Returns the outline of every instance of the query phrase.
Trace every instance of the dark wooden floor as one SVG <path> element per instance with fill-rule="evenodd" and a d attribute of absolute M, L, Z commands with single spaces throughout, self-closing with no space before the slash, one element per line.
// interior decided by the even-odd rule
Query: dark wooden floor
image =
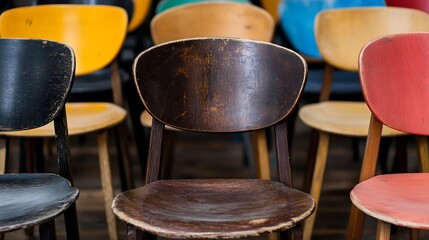
<path fill-rule="evenodd" d="M 176 147 L 174 152 L 175 162 L 173 173 L 173 178 L 224 177 L 241 177 L 245 178 L 254 176 L 254 169 L 251 163 L 247 165 L 244 159 L 244 152 L 242 143 L 238 135 L 218 135 L 214 140 L 210 140 L 204 135 L 196 136 L 182 133 L 177 135 Z M 360 168 L 360 162 L 353 161 L 350 139 L 341 137 L 333 137 L 332 141 L 322 195 L 315 227 L 313 239 L 318 240 L 329 240 L 344 239 L 346 228 L 349 208 L 351 203 L 348 195 L 351 188 L 357 181 Z M 78 214 L 81 239 L 99 240 L 108 238 L 106 225 L 104 217 L 104 211 L 98 166 L 97 154 L 94 135 L 84 139 L 72 138 L 71 142 L 72 146 L 71 151 L 75 184 L 80 190 L 80 196 L 77 203 Z M 297 120 L 297 127 L 295 132 L 292 153 L 295 187 L 301 188 L 308 146 L 309 129 Z M 135 145 L 131 140 L 130 147 L 134 167 L 136 184 L 141 185 L 142 181 L 140 167 L 137 160 Z M 374 221 L 368 217 L 364 239 L 374 239 L 375 227 Z M 6 239 L 20 240 L 27 239 L 23 231 L 6 234 Z M 398 228 L 391 239 L 408 239 L 408 231 Z M 117 171 L 116 162 L 112 161 L 114 180 L 117 193 L 120 187 Z M 61 216 L 57 221 L 58 239 L 65 239 Z M 410 169 L 415 170 L 416 157 L 410 142 Z M 429 235 L 425 232 L 421 234 L 420 239 L 428 239 Z M 125 237 L 124 225 L 120 224 L 121 235 Z M 111 158 L 115 160 L 115 152 L 112 146 Z M 48 159 L 48 165 L 54 166 L 55 162 Z M 12 171 L 16 163 L 9 164 Z M 360 144 L 362 150 L 364 144 L 363 139 Z M 273 168 L 276 163 L 272 162 Z"/>

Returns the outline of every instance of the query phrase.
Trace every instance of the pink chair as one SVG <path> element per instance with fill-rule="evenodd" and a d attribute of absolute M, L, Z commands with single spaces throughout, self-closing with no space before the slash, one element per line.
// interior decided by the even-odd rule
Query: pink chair
<path fill-rule="evenodd" d="M 379 220 L 377 232 L 377 239 L 390 239 L 390 224 L 416 229 L 424 229 L 429 230 L 429 159 L 426 138 L 429 134 L 429 80 L 429 33 L 403 33 L 405 34 L 388 35 L 369 42 L 362 50 L 359 59 L 359 70 L 364 98 L 371 112 L 371 120 L 359 183 L 352 190 L 350 196 L 353 203 L 350 226 L 359 226 L 354 228 L 354 232 L 361 234 L 363 227 L 363 215 L 367 214 Z M 383 125 L 401 131 L 416 135 L 421 162 L 420 166 L 423 173 L 389 174 L 375 176 L 377 163 L 377 156 Z M 358 236 L 350 239 L 360 239 Z"/>

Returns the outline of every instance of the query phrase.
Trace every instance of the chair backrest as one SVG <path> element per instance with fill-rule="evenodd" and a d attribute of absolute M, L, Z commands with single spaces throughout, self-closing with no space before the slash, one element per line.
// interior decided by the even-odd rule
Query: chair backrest
<path fill-rule="evenodd" d="M 133 14 L 129 22 L 128 28 L 128 32 L 132 32 L 136 30 L 144 21 L 146 18 L 149 12 L 151 5 L 153 1 L 147 0 L 133 0 L 134 5 L 133 10 Z"/>
<path fill-rule="evenodd" d="M 72 49 L 68 46 L 55 42 L 43 40 L 13 39 L 1 38 L 0 43 L 0 131 L 14 131 L 30 129 L 40 127 L 54 120 L 55 133 L 58 149 L 59 156 L 60 174 L 72 182 L 68 163 L 69 159 L 68 137 L 64 106 L 71 89 L 74 76 L 75 66 L 75 58 Z"/>
<path fill-rule="evenodd" d="M 290 50 L 271 43 L 232 38 L 195 38 L 161 44 L 146 50 L 137 57 L 133 69 L 133 73 L 136 85 L 144 106 L 154 118 L 151 130 L 151 143 L 149 149 L 149 166 L 158 166 L 160 155 L 160 142 L 164 123 L 176 128 L 191 131 L 219 133 L 238 132 L 255 130 L 281 123 L 285 132 L 276 135 L 284 140 L 280 145 L 286 148 L 279 150 L 283 162 L 288 156 L 285 119 L 295 106 L 304 86 L 307 73 L 307 66 L 302 57 Z M 158 169 L 147 171 L 155 175 L 148 174 L 147 182 L 157 179 Z M 283 168 L 278 170 L 290 173 L 290 169 L 282 163 Z M 286 176 L 281 171 L 278 176 Z"/>
<path fill-rule="evenodd" d="M 251 1 L 249 0 L 161 0 L 156 7 L 155 12 L 157 14 L 169 9 L 175 7 L 182 5 L 191 3 L 208 2 L 225 1 L 243 3 L 249 3 L 250 5 Z"/>
<path fill-rule="evenodd" d="M 127 13 L 121 8 L 113 6 L 97 5 L 76 5 L 72 4 L 62 5 L 39 5 L 35 6 L 14 8 L 6 11 L 0 16 L 0 36 L 4 37 L 23 38 L 36 38 L 56 41 L 67 44 L 73 48 L 76 56 L 76 75 L 84 75 L 98 70 L 106 66 L 115 59 L 119 52 L 125 39 L 127 31 Z"/>
<path fill-rule="evenodd" d="M 408 33 L 385 36 L 370 42 L 363 49 L 359 58 L 359 70 L 361 81 L 362 89 L 366 102 L 376 118 L 389 127 L 402 131 L 418 135 L 429 135 L 429 83 L 428 79 L 429 75 L 429 33 Z"/>
<path fill-rule="evenodd" d="M 421 10 L 426 12 L 429 13 L 429 1 L 425 0 L 405 0 L 407 1 L 401 0 L 385 0 L 387 6 L 403 7 L 408 8 L 412 8 Z"/>
<path fill-rule="evenodd" d="M 408 8 L 386 7 L 367 7 L 363 8 L 335 9 L 322 11 L 316 16 L 315 23 L 315 36 L 318 48 L 325 61 L 332 66 L 343 70 L 354 71 L 358 71 L 358 55 L 363 46 L 368 42 L 383 35 L 390 34 L 410 32 L 429 32 L 429 15 L 422 11 Z"/>
<path fill-rule="evenodd" d="M 134 9 L 134 5 L 133 0 L 77 0 L 6 0 L 11 2 L 10 7 L 12 8 L 28 6 L 32 6 L 46 4 L 76 4 L 99 5 L 108 5 L 117 6 L 122 8 L 126 10 L 127 14 L 130 20 L 133 15 Z"/>
<path fill-rule="evenodd" d="M 356 7 L 385 6 L 384 0 L 284 0 L 280 2 L 278 11 L 280 18 L 280 25 L 285 33 L 294 49 L 308 57 L 317 58 L 322 58 L 317 47 L 314 35 L 314 21 L 317 14 L 321 11 L 331 9 Z"/>
<path fill-rule="evenodd" d="M 151 32 L 152 38 L 155 44 L 181 39 L 196 37 L 231 37 L 244 38 L 263 41 L 271 41 L 273 36 L 275 24 L 270 14 L 263 9 L 253 5 L 240 3 L 228 2 L 202 2 L 198 3 L 187 4 L 172 8 L 157 15 L 151 20 Z"/>
<path fill-rule="evenodd" d="M 269 12 L 273 18 L 276 23 L 279 21 L 279 16 L 278 12 L 280 3 L 282 0 L 260 0 L 261 6 Z"/>

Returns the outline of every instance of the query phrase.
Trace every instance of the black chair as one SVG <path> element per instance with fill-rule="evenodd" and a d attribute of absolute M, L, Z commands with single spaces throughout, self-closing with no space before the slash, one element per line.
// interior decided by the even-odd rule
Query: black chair
<path fill-rule="evenodd" d="M 299 227 L 295 228 L 315 210 L 314 199 L 309 195 L 293 188 L 287 140 L 287 128 L 286 119 L 295 106 L 304 87 L 308 67 L 302 57 L 290 50 L 270 43 L 244 39 L 220 38 L 197 38 L 164 43 L 143 52 L 135 60 L 133 73 L 136 84 L 144 105 L 153 118 L 145 186 L 118 194 L 113 203 L 113 212 L 129 226 L 128 239 L 140 239 L 136 236 L 143 231 L 147 234 L 171 238 L 234 238 L 256 236 L 276 231 L 290 230 L 293 240 L 302 237 Z M 189 179 L 159 180 L 159 172 L 164 129 L 166 125 L 186 131 L 213 133 L 230 133 L 254 131 L 274 126 L 276 139 L 279 181 L 255 179 Z"/>
<path fill-rule="evenodd" d="M 69 143 L 65 107 L 65 103 L 70 91 L 74 77 L 75 65 L 75 57 L 71 47 L 53 41 L 37 40 L 8 39 L 0 39 L 0 131 L 19 131 L 37 128 L 54 121 L 55 135 L 55 140 L 57 148 L 59 175 L 51 173 L 38 173 L 4 174 L 0 175 L 0 233 L 31 227 L 35 225 L 39 225 L 41 239 L 54 239 L 55 235 L 54 217 L 64 213 L 68 239 L 79 239 L 75 202 L 78 196 L 78 191 L 73 185 L 69 162 Z M 2 137 L 0 141 L 0 159 L 1 173 L 5 171 L 5 157 L 9 138 Z"/>

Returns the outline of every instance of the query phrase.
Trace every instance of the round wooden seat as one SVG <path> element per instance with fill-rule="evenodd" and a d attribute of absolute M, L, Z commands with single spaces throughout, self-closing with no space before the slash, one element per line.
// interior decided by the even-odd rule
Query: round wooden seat
<path fill-rule="evenodd" d="M 428 189 L 429 177 L 428 173 L 409 173 L 407 174 L 393 174 L 379 175 L 371 178 L 356 185 L 351 192 L 350 196 L 353 204 L 368 215 L 389 223 L 406 227 L 429 230 L 429 210 L 428 206 L 429 200 L 429 193 Z"/>
<path fill-rule="evenodd" d="M 69 136 L 83 134 L 109 128 L 120 123 L 125 119 L 126 111 L 121 107 L 115 104 L 105 102 L 103 103 L 95 103 L 83 102 L 79 103 L 66 103 L 66 107 Z M 55 137 L 54 126 L 52 122 L 39 128 L 21 131 L 5 132 L 0 133 L 2 135 L 20 137 Z"/>
<path fill-rule="evenodd" d="M 137 189 L 124 192 L 118 195 L 113 202 L 113 211 L 119 218 L 144 230 L 160 236 L 172 238 L 230 238 L 256 236 L 278 230 L 288 229 L 307 217 L 311 214 L 315 207 L 313 198 L 307 194 L 289 187 L 279 182 L 255 179 L 219 179 L 213 180 L 191 179 L 183 180 L 161 180 L 153 182 Z"/>
<path fill-rule="evenodd" d="M 368 131 L 371 113 L 365 102 L 337 101 L 327 101 L 319 103 L 307 104 L 300 108 L 299 116 L 304 123 L 313 128 L 326 132 L 349 136 L 366 137 L 368 133 Z M 393 129 L 386 126 L 383 129 L 383 136 L 392 136 L 407 135 L 404 133 Z"/>
<path fill-rule="evenodd" d="M 41 223 L 53 218 L 62 213 L 77 199 L 79 190 L 71 186 L 69 181 L 55 174 L 31 174 L 8 174 L 0 175 L 0 210 L 0 232 L 10 231 L 25 227 Z"/>

